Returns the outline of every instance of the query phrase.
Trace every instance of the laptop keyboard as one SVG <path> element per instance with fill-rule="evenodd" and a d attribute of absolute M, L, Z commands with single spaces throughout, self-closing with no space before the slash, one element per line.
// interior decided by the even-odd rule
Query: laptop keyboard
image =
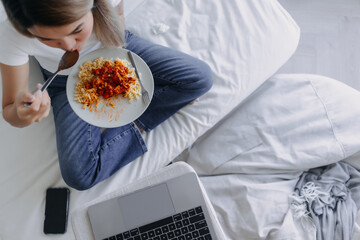
<path fill-rule="evenodd" d="M 183 212 L 157 221 L 116 235 L 103 239 L 106 240 L 188 240 L 192 239 L 197 240 L 210 240 L 212 239 L 208 228 L 202 208 L 200 207 L 193 208 Z"/>

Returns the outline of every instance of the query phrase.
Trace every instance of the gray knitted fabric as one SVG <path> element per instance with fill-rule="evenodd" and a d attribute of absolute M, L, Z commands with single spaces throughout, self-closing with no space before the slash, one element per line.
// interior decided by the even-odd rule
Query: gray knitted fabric
<path fill-rule="evenodd" d="M 295 193 L 298 195 L 299 199 L 303 199 L 302 203 L 307 205 L 307 213 L 312 219 L 317 231 L 317 240 L 350 240 L 352 235 L 354 224 L 358 210 L 360 206 L 360 172 L 345 162 L 340 162 L 322 167 L 312 169 L 302 174 L 295 188 Z"/>

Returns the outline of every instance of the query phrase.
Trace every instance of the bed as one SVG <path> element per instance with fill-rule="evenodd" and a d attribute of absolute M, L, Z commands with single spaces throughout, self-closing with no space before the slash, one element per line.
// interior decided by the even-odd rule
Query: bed
<path fill-rule="evenodd" d="M 60 175 L 55 140 L 55 131 L 52 117 L 24 129 L 15 129 L 0 119 L 1 170 L 0 175 L 0 239 L 76 239 L 76 228 L 71 216 L 88 203 L 116 191 L 159 171 L 172 162 L 185 162 L 197 172 L 225 234 L 225 239 L 315 239 L 316 231 L 311 224 L 307 225 L 295 218 L 290 206 L 289 199 L 302 172 L 308 169 L 343 161 L 359 169 L 360 140 L 355 137 L 360 130 L 360 110 L 359 106 L 360 92 L 335 79 L 316 74 L 287 73 L 293 67 L 300 38 L 300 27 L 277 0 L 258 1 L 250 0 L 206 1 L 144 0 L 136 1 L 136 7 L 126 13 L 126 24 L 128 29 L 148 40 L 183 51 L 207 62 L 213 70 L 214 80 L 213 88 L 197 102 L 184 108 L 153 131 L 144 135 L 149 151 L 120 170 L 110 178 L 86 191 L 71 190 L 70 207 L 70 218 L 67 233 L 57 236 L 45 236 L 42 231 L 46 188 L 66 186 Z M 30 87 L 40 80 L 37 63 L 32 59 Z M 353 231 L 353 240 L 360 237 L 359 215 Z M 325 147 L 318 149 L 315 143 L 323 143 Z M 131 3 L 125 0 L 126 6 Z"/>

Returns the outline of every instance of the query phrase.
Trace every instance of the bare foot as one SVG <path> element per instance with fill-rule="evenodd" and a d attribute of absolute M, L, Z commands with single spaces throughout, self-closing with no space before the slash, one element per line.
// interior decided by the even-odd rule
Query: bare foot
<path fill-rule="evenodd" d="M 199 101 L 199 98 L 196 99 L 189 103 L 189 105 L 195 104 L 194 103 Z"/>

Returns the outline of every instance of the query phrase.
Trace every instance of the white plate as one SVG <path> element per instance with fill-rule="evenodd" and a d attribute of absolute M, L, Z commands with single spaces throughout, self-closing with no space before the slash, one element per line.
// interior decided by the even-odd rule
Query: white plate
<path fill-rule="evenodd" d="M 79 66 L 88 61 L 92 61 L 100 57 L 107 58 L 113 58 L 114 61 L 116 58 L 125 59 L 131 64 L 131 62 L 127 54 L 128 50 L 120 48 L 102 48 L 89 53 L 84 56 L 82 56 L 74 66 L 71 71 L 68 78 L 66 87 L 67 97 L 71 107 L 78 116 L 85 121 L 95 126 L 106 128 L 112 128 L 125 125 L 135 120 L 142 115 L 142 114 L 147 108 L 149 104 L 145 104 L 142 100 L 142 96 L 130 103 L 127 99 L 120 97 L 116 100 L 114 100 L 115 105 L 114 108 L 105 106 L 106 111 L 94 112 L 90 112 L 89 109 L 82 109 L 83 105 L 74 100 L 75 88 L 76 83 L 79 79 L 78 78 Z M 150 100 L 152 99 L 154 88 L 154 82 L 152 74 L 146 63 L 137 55 L 133 52 L 134 59 L 144 87 L 149 93 Z"/>

